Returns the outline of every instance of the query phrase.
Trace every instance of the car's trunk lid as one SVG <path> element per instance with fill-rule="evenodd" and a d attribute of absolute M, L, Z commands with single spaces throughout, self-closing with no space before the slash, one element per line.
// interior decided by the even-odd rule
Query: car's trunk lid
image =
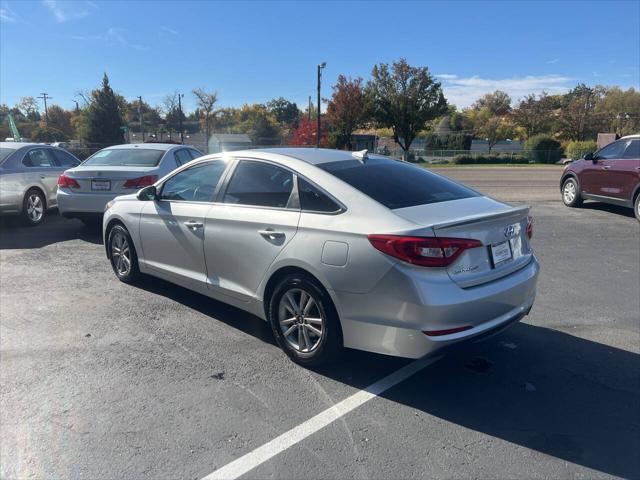
<path fill-rule="evenodd" d="M 77 181 L 80 187 L 74 190 L 81 193 L 131 193 L 137 190 L 136 188 L 123 188 L 124 184 L 128 180 L 139 178 L 148 175 L 155 175 L 157 167 L 117 166 L 109 167 L 111 166 L 81 166 L 66 171 L 65 175 Z"/>
<path fill-rule="evenodd" d="M 526 231 L 527 227 L 529 207 L 512 207 L 486 197 L 473 197 L 452 201 L 429 204 L 394 210 L 399 216 L 426 227 L 435 237 L 459 238 L 480 240 L 482 246 L 465 250 L 446 270 L 452 280 L 461 287 L 467 288 L 498 279 L 519 269 L 530 262 L 532 253 Z M 413 234 L 425 234 L 424 229 Z"/>

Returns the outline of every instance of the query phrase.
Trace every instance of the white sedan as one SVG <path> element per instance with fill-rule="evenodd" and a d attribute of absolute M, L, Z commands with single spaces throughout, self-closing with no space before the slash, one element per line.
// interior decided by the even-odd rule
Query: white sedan
<path fill-rule="evenodd" d="M 152 184 L 178 167 L 203 154 L 192 146 L 168 144 L 147 143 L 149 144 L 128 144 L 109 147 L 98 151 L 77 167 L 65 171 L 58 179 L 57 203 L 60 214 L 68 218 L 78 218 L 86 223 L 98 222 L 102 218 L 107 202 L 119 195 L 135 192 L 144 187 Z"/>

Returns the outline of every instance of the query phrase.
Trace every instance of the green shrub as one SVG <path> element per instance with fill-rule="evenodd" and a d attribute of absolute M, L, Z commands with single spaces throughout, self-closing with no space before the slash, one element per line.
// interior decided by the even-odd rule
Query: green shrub
<path fill-rule="evenodd" d="M 454 164 L 468 164 L 472 165 L 489 164 L 525 164 L 529 163 L 528 157 L 518 154 L 500 154 L 489 153 L 476 155 L 466 154 L 456 155 L 452 160 Z"/>
<path fill-rule="evenodd" d="M 565 153 L 567 157 L 573 160 L 581 159 L 585 154 L 595 152 L 597 149 L 597 142 L 593 141 L 573 141 L 568 143 L 566 148 Z"/>
<path fill-rule="evenodd" d="M 455 133 L 445 135 L 441 135 L 431 134 L 425 137 L 425 151 L 442 150 L 469 150 L 472 142 L 472 136 L 467 134 Z"/>
<path fill-rule="evenodd" d="M 530 160 L 536 163 L 557 163 L 562 157 L 562 149 L 560 143 L 551 137 L 543 134 L 530 137 L 525 143 L 524 148 Z"/>
<path fill-rule="evenodd" d="M 60 130 L 50 127 L 42 126 L 34 129 L 31 135 L 31 139 L 36 142 L 42 142 L 47 143 L 68 141 L 68 138 L 65 133 Z"/>

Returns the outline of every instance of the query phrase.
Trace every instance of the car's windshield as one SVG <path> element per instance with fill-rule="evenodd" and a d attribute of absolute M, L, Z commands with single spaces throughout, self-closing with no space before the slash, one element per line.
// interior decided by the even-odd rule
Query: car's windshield
<path fill-rule="evenodd" d="M 4 148 L 0 148 L 0 163 L 3 163 L 10 155 L 16 151 L 15 149 L 10 148 L 6 148 L 2 147 Z"/>
<path fill-rule="evenodd" d="M 478 196 L 476 192 L 459 184 L 415 166 L 383 157 L 373 157 L 364 161 L 354 160 L 331 162 L 317 165 L 318 167 L 332 174 L 390 209 L 396 209 L 431 203 L 454 200 Z"/>
<path fill-rule="evenodd" d="M 130 148 L 132 149 L 105 149 L 98 152 L 86 160 L 82 165 L 99 166 L 137 166 L 148 167 L 157 166 L 161 158 L 165 152 L 164 150 L 144 149 Z"/>

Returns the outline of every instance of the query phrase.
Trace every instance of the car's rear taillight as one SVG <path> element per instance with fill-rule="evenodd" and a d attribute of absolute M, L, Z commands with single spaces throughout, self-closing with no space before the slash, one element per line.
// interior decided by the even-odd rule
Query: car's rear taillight
<path fill-rule="evenodd" d="M 480 241 L 471 239 L 449 238 L 420 237 L 370 234 L 368 238 L 371 244 L 380 251 L 403 261 L 416 265 L 430 267 L 446 267 L 455 261 L 464 250 L 483 246 Z"/>
<path fill-rule="evenodd" d="M 58 177 L 57 185 L 64 188 L 80 188 L 80 184 L 74 179 L 69 177 L 64 174 L 63 174 Z"/>
<path fill-rule="evenodd" d="M 531 239 L 533 234 L 533 225 L 534 221 L 532 216 L 528 216 L 527 218 L 527 222 L 526 233 L 528 238 Z"/>
<path fill-rule="evenodd" d="M 141 177 L 127 180 L 123 185 L 123 188 L 139 189 L 147 186 L 152 185 L 158 180 L 158 176 L 154 175 L 148 175 Z"/>

